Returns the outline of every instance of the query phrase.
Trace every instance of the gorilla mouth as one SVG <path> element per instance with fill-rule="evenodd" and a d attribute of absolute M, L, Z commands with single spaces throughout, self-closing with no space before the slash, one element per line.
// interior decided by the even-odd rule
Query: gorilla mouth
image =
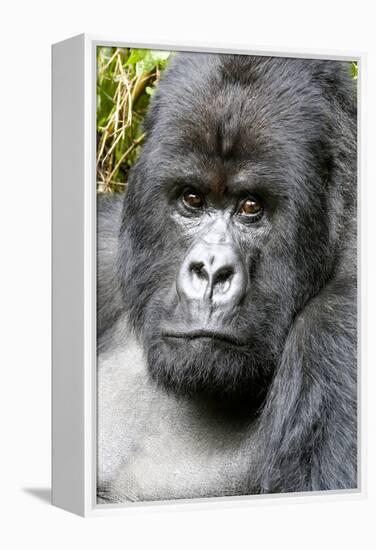
<path fill-rule="evenodd" d="M 204 339 L 217 340 L 229 344 L 237 346 L 245 346 L 246 344 L 234 335 L 215 331 L 207 330 L 193 330 L 195 331 L 183 332 L 166 332 L 162 333 L 162 337 L 166 338 L 191 340 Z"/>

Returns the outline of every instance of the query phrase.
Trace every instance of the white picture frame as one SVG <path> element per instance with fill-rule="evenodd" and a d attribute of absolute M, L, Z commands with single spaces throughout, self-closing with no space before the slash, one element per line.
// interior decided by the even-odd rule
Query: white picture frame
<path fill-rule="evenodd" d="M 359 482 L 356 490 L 321 493 L 211 498 L 148 503 L 96 504 L 96 136 L 96 47 L 102 45 L 189 51 L 197 51 L 330 59 L 357 61 L 359 68 L 358 91 L 358 131 L 359 139 L 358 154 L 359 240 L 361 235 L 360 221 L 362 209 L 362 183 L 364 160 L 361 152 L 363 115 L 361 108 L 363 91 L 362 83 L 365 67 L 365 54 L 315 51 L 261 51 L 248 45 L 236 49 L 224 44 L 135 44 L 122 40 L 85 35 L 79 35 L 52 46 L 52 184 L 53 246 L 52 265 L 53 274 L 52 369 L 52 501 L 54 505 L 82 516 L 88 516 L 111 513 L 115 510 L 166 505 L 173 507 L 190 506 L 220 506 L 223 501 L 232 506 L 265 505 L 269 500 L 290 501 L 320 499 L 352 499 L 365 496 L 365 458 L 362 421 L 365 404 L 362 389 L 364 381 L 360 366 L 362 343 L 360 328 L 363 311 L 359 302 L 358 414 L 359 440 L 358 450 Z"/>

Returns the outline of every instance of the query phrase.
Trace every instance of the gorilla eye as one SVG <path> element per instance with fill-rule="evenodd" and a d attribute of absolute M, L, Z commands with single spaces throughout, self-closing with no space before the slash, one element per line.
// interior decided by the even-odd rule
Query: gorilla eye
<path fill-rule="evenodd" d="M 238 213 L 243 216 L 250 218 L 260 217 L 263 211 L 263 208 L 260 202 L 254 197 L 250 197 L 241 203 L 239 208 Z"/>
<path fill-rule="evenodd" d="M 183 193 L 183 201 L 185 205 L 191 208 L 201 208 L 204 204 L 204 202 L 202 196 L 194 191 L 190 190 Z"/>

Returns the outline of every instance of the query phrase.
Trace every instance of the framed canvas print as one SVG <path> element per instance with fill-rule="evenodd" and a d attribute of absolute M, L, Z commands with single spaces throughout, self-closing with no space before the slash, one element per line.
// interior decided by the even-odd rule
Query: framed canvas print
<path fill-rule="evenodd" d="M 311 497 L 360 493 L 358 333 L 358 107 L 362 56 L 290 52 L 266 52 L 219 47 L 128 43 L 81 36 L 53 45 L 53 503 L 83 516 L 115 508 L 166 503 L 171 505 L 257 499 L 265 495 Z"/>

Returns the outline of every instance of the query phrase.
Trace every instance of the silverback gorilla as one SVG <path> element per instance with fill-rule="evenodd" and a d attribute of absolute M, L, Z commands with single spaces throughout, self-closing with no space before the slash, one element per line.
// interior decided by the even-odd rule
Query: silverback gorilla
<path fill-rule="evenodd" d="M 147 139 L 124 194 L 98 198 L 98 502 L 117 502 L 265 493 L 349 489 L 357 487 L 356 316 L 356 90 L 346 62 L 195 53 L 177 54 L 160 82 L 145 123 Z"/>

